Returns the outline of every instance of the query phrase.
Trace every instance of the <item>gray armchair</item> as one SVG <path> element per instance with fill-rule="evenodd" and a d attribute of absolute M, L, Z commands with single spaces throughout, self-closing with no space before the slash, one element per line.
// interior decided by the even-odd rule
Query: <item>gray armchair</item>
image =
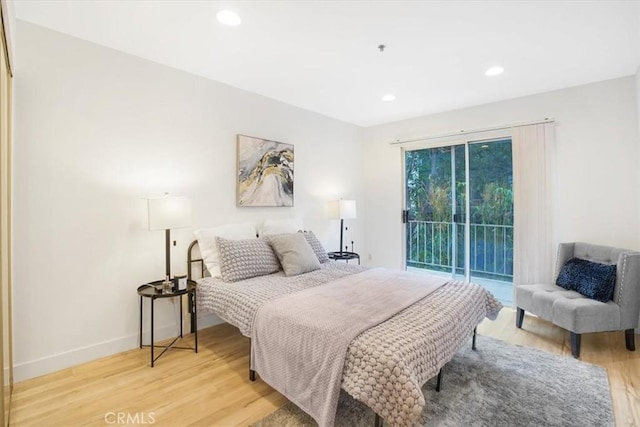
<path fill-rule="evenodd" d="M 638 328 L 640 311 L 640 252 L 611 247 L 576 242 L 559 244 L 553 284 L 543 284 L 521 285 L 515 287 L 515 302 L 517 307 L 516 326 L 521 329 L 526 310 L 569 331 L 573 357 L 579 358 L 581 334 L 588 333 L 625 330 L 626 349 L 635 351 L 634 328 Z M 574 291 L 570 291 L 555 285 L 556 278 L 567 261 L 574 257 L 607 264 L 616 264 L 616 277 L 613 301 L 601 302 L 590 299 Z"/>

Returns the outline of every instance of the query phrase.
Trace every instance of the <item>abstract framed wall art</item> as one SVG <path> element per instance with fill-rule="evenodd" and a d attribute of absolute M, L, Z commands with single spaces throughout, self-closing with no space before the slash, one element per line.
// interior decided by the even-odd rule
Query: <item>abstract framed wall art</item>
<path fill-rule="evenodd" d="M 238 134 L 237 139 L 237 206 L 258 207 L 292 207 L 294 190 L 294 145 Z"/>

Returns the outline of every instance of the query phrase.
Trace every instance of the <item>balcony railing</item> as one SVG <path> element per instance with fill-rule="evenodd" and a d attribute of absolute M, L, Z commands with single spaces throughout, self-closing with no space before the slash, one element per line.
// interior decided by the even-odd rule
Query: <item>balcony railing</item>
<path fill-rule="evenodd" d="M 464 224 L 448 222 L 422 221 L 408 221 L 407 252 L 407 266 L 442 271 L 454 271 L 458 274 L 464 275 Z M 473 276 L 511 282 L 513 278 L 513 226 L 509 225 L 477 224 L 470 224 L 470 268 Z M 455 260 L 453 254 L 455 246 L 456 250 Z"/>

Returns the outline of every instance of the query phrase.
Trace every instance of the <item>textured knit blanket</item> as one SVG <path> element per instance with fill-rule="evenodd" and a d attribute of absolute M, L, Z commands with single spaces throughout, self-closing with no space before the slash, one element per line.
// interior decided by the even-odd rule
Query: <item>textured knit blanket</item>
<path fill-rule="evenodd" d="M 261 378 L 314 418 L 320 427 L 333 426 L 338 402 L 346 353 L 351 341 L 362 332 L 380 323 L 433 292 L 446 283 L 447 279 L 435 276 L 420 276 L 404 272 L 381 269 L 373 269 L 358 274 L 350 275 L 323 285 L 275 298 L 261 305 L 256 314 L 252 331 L 251 362 L 252 369 L 259 373 Z"/>
<path fill-rule="evenodd" d="M 486 316 L 494 320 L 502 306 L 491 294 L 478 285 L 451 281 L 426 297 L 359 335 L 349 345 L 343 370 L 341 387 L 353 397 L 370 407 L 390 426 L 412 426 L 420 422 L 419 417 L 426 402 L 420 388 L 448 362 L 472 333 L 474 329 Z M 319 270 L 298 276 L 286 277 L 281 273 L 258 277 L 233 283 L 224 283 L 220 279 L 204 278 L 198 282 L 198 313 L 212 312 L 238 328 L 243 335 L 250 337 L 256 312 L 263 303 L 278 296 L 317 286 L 347 275 L 363 271 L 363 267 L 341 263 L 327 263 Z"/>

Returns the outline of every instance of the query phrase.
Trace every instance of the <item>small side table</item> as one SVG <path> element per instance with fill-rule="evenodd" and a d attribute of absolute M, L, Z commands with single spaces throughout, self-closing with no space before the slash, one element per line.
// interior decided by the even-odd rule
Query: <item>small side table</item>
<path fill-rule="evenodd" d="M 159 280 L 142 285 L 137 288 L 137 292 L 140 298 L 140 323 L 139 327 L 140 339 L 140 348 L 146 347 L 150 347 L 151 357 L 151 367 L 154 367 L 155 361 L 163 355 L 169 348 L 179 349 L 194 350 L 196 354 L 198 351 L 197 326 L 196 297 L 196 282 L 188 279 L 187 290 L 163 292 L 162 287 L 163 280 Z M 179 320 L 180 326 L 180 335 L 174 338 L 170 344 L 165 346 L 155 345 L 154 340 L 154 303 L 156 299 L 169 298 L 175 298 L 179 297 L 180 307 L 180 316 Z M 182 297 L 188 294 L 189 302 L 189 312 L 193 318 L 195 347 L 180 347 L 174 346 L 177 340 L 183 338 L 183 318 Z M 143 298 L 149 298 L 151 306 L 150 331 L 150 339 L 151 343 L 148 345 L 143 345 L 142 338 L 143 308 Z M 165 348 L 157 357 L 154 357 L 154 348 Z"/>
<path fill-rule="evenodd" d="M 347 262 L 348 263 L 350 259 L 351 260 L 356 259 L 358 260 L 358 265 L 360 265 L 360 257 L 358 253 L 352 252 L 342 251 L 344 252 L 330 252 L 328 253 L 328 257 L 333 260 L 340 261 L 342 260 Z"/>

